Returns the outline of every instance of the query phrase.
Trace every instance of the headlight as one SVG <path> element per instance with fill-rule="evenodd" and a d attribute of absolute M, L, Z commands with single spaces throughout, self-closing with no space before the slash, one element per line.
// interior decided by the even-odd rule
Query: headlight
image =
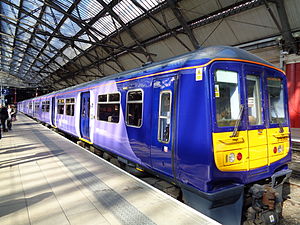
<path fill-rule="evenodd" d="M 278 153 L 284 152 L 283 151 L 283 145 L 279 145 L 278 148 Z"/>
<path fill-rule="evenodd" d="M 230 153 L 228 159 L 230 163 L 233 163 L 235 160 L 235 154 L 234 153 Z"/>

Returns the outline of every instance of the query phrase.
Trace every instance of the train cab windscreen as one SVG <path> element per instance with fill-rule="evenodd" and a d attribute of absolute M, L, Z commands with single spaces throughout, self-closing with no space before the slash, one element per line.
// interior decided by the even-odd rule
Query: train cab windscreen
<path fill-rule="evenodd" d="M 215 73 L 215 93 L 216 113 L 217 123 L 219 127 L 234 126 L 239 117 L 240 105 L 240 100 L 238 84 L 238 73 L 233 71 L 217 70 Z"/>
<path fill-rule="evenodd" d="M 286 120 L 284 105 L 284 93 L 282 80 L 279 78 L 267 78 L 268 97 L 269 105 L 269 117 L 270 123 L 275 124 L 281 124 L 287 121 Z"/>
<path fill-rule="evenodd" d="M 247 84 L 248 104 L 248 116 L 249 124 L 252 125 L 261 125 L 263 124 L 262 115 L 262 98 L 261 93 L 260 78 L 259 76 L 251 75 L 247 75 L 246 80 L 247 78 Z"/>

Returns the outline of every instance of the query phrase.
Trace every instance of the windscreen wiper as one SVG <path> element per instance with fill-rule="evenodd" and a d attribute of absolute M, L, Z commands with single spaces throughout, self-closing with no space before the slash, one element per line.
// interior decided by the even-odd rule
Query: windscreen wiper
<path fill-rule="evenodd" d="M 242 117 L 244 109 L 244 105 L 240 105 L 240 109 L 239 113 L 238 118 L 236 121 L 232 135 L 229 137 L 237 137 L 238 135 L 238 128 L 240 124 Z"/>

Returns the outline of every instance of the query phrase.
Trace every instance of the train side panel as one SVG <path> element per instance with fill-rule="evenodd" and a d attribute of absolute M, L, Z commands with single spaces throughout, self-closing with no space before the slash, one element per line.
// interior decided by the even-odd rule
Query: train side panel
<path fill-rule="evenodd" d="M 195 186 L 198 190 L 207 191 L 207 184 L 211 178 L 210 172 L 211 174 L 212 154 L 211 127 L 210 120 L 211 116 L 209 106 L 209 75 L 206 71 L 206 68 L 200 68 L 201 71 L 191 70 L 182 73 L 180 78 L 178 92 L 178 112 L 177 116 L 176 157 L 176 175 L 178 180 L 185 184 Z"/>
<path fill-rule="evenodd" d="M 78 97 L 78 93 L 76 93 L 66 94 L 62 93 L 55 97 L 56 110 L 55 113 L 55 125 L 57 128 L 62 130 L 74 136 L 75 136 L 79 137 L 77 132 L 76 129 L 78 118 L 78 111 L 76 115 L 75 109 L 78 109 L 75 107 L 78 100 L 77 95 Z M 76 119 L 77 116 L 77 121 Z"/>

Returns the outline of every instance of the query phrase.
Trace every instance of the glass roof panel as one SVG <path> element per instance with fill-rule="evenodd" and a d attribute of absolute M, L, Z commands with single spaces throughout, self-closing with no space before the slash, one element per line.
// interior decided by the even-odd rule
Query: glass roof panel
<path fill-rule="evenodd" d="M 102 34 L 108 35 L 112 33 L 117 29 L 121 27 L 121 25 L 109 15 L 102 17 L 92 25 L 95 28 L 101 31 Z"/>
<path fill-rule="evenodd" d="M 55 61 L 62 66 L 66 64 L 67 62 L 69 62 L 62 57 L 60 56 L 56 58 Z"/>
<path fill-rule="evenodd" d="M 41 24 L 39 24 L 38 29 L 42 31 L 52 33 L 53 31 L 53 30 L 46 26 Z"/>
<path fill-rule="evenodd" d="M 44 42 L 36 38 L 35 37 L 32 41 L 32 44 L 34 44 L 34 46 L 40 48 L 44 48 L 42 47 L 46 44 Z"/>
<path fill-rule="evenodd" d="M 91 45 L 92 44 L 81 42 L 75 41 L 75 45 L 79 47 L 80 49 L 84 50 L 88 49 Z M 85 34 L 81 36 L 80 35 L 79 39 L 90 41 L 95 41 L 91 38 L 89 38 L 89 36 Z"/>
<path fill-rule="evenodd" d="M 73 3 L 73 1 L 71 0 L 53 0 L 54 3 L 58 5 L 66 11 L 68 10 Z"/>
<path fill-rule="evenodd" d="M 83 20 L 87 20 L 92 18 L 98 14 L 103 8 L 103 6 L 96 0 L 81 0 L 77 7 L 74 10 L 72 13 L 73 15 L 78 17 Z M 78 14 L 79 11 L 79 16 Z"/>
<path fill-rule="evenodd" d="M 77 51 L 74 51 L 76 50 L 71 47 L 66 48 L 63 52 L 63 54 L 69 58 L 70 59 L 72 59 L 76 57 L 77 55 Z"/>
<path fill-rule="evenodd" d="M 13 8 L 8 5 L 4 3 L 1 3 L 3 14 L 4 12 L 5 16 L 9 17 L 15 20 L 17 19 L 18 11 L 16 8 Z M 17 6 L 19 6 L 18 3 Z"/>
<path fill-rule="evenodd" d="M 14 36 L 15 34 L 15 28 L 16 28 L 15 26 L 11 26 L 8 24 L 7 23 L 3 23 L 2 28 L 2 32 L 3 30 L 6 35 L 7 33 L 7 36 Z"/>
<path fill-rule="evenodd" d="M 38 67 L 42 68 L 44 65 L 42 62 L 38 61 L 36 61 L 35 66 Z"/>
<path fill-rule="evenodd" d="M 33 28 L 30 26 L 25 25 L 20 23 L 19 25 L 19 29 L 18 34 L 25 33 L 25 32 L 28 33 L 32 33 L 33 32 Z"/>
<path fill-rule="evenodd" d="M 145 9 L 149 10 L 153 8 L 162 2 L 163 1 L 153 0 L 138 0 L 139 4 L 141 4 Z"/>
<path fill-rule="evenodd" d="M 78 25 L 68 18 L 61 27 L 60 30 L 61 33 L 66 36 L 70 37 L 74 36 L 79 32 L 80 28 Z"/>
<path fill-rule="evenodd" d="M 57 51 L 52 48 L 49 46 L 48 45 L 44 51 L 44 54 L 50 57 L 51 58 L 56 55 Z"/>
<path fill-rule="evenodd" d="M 104 38 L 104 36 L 100 34 L 99 33 L 94 31 L 95 30 L 89 30 L 89 32 L 93 34 L 98 40 L 100 40 Z M 90 36 L 89 34 L 88 36 Z"/>
<path fill-rule="evenodd" d="M 22 32 L 24 31 L 19 29 L 18 31 L 17 38 L 26 42 L 28 42 L 31 36 L 31 34 L 26 32 Z"/>
<path fill-rule="evenodd" d="M 60 68 L 56 63 L 52 63 L 47 66 L 52 70 L 55 71 Z"/>
<path fill-rule="evenodd" d="M 60 49 L 64 47 L 65 45 L 65 43 L 61 41 L 57 38 L 53 37 L 51 41 L 50 42 L 51 45 L 54 46 L 58 49 Z"/>
<path fill-rule="evenodd" d="M 134 5 L 132 1 L 130 0 L 123 0 L 114 7 L 113 8 L 114 12 L 121 18 L 124 23 L 128 23 L 130 21 L 134 19 L 143 13 L 143 12 L 141 9 Z"/>
<path fill-rule="evenodd" d="M 56 10 L 52 8 L 48 7 L 47 7 L 44 14 L 43 15 L 43 16 L 42 20 L 46 22 L 49 25 L 54 28 L 56 28 L 59 22 L 60 22 L 64 15 Z"/>
<path fill-rule="evenodd" d="M 44 3 L 42 2 L 44 1 L 34 0 L 24 0 L 23 3 L 23 4 L 22 8 L 26 10 L 28 12 L 36 17 L 39 17 L 41 10 L 42 7 Z M 24 17 L 28 17 L 30 16 L 24 15 Z"/>

